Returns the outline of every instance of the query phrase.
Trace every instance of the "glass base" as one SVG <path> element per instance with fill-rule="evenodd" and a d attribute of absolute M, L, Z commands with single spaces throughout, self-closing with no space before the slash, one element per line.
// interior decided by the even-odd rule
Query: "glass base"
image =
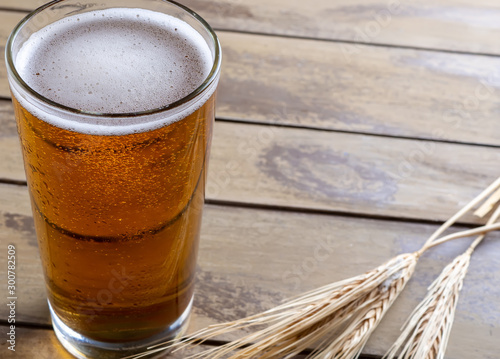
<path fill-rule="evenodd" d="M 79 359 L 117 359 L 145 352 L 150 346 L 172 340 L 181 336 L 186 329 L 193 301 L 192 299 L 189 305 L 179 319 L 162 332 L 151 337 L 140 341 L 120 343 L 111 343 L 98 341 L 82 336 L 70 328 L 61 321 L 52 308 L 49 301 L 49 306 L 54 330 L 57 337 L 66 350 Z M 143 357 L 145 358 L 158 358 L 167 352 L 162 352 Z"/>

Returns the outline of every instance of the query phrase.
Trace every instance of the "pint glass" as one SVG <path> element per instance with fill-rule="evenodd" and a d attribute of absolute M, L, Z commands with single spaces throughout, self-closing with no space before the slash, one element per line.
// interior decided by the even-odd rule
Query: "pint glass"
<path fill-rule="evenodd" d="M 192 11 L 176 3 L 164 0 L 59 0 L 48 4 L 31 13 L 14 29 L 6 48 L 8 75 L 22 148 L 26 174 L 54 329 L 58 338 L 71 353 L 80 358 L 117 358 L 143 351 L 147 346 L 175 338 L 185 326 L 192 304 L 197 252 L 214 112 L 215 91 L 219 80 L 221 56 L 218 39 L 207 23 Z"/>

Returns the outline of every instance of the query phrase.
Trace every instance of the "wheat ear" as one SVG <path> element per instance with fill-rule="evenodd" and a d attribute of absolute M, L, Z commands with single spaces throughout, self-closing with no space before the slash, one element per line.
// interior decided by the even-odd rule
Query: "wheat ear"
<path fill-rule="evenodd" d="M 396 275 L 390 278 L 376 289 L 371 292 L 367 301 L 368 303 L 363 310 L 358 310 L 356 316 L 351 322 L 349 326 L 332 342 L 323 348 L 314 352 L 311 358 L 329 358 L 344 359 L 357 357 L 361 352 L 369 337 L 398 296 L 402 291 L 413 273 L 418 259 L 417 255 L 410 255 L 407 259 L 404 268 Z"/>
<path fill-rule="evenodd" d="M 443 359 L 446 349 L 453 322 L 460 291 L 469 267 L 471 256 L 475 248 L 483 239 L 485 235 L 481 234 L 464 253 L 456 257 L 442 272 L 429 288 L 426 296 L 413 312 L 403 327 L 401 335 L 389 350 L 384 359 L 394 359 L 399 351 L 399 359 Z M 500 216 L 500 205 L 489 219 L 487 224 L 493 224 Z M 474 213 L 482 215 L 491 210 L 492 202 L 488 201 L 484 204 L 490 208 L 486 210 L 481 209 Z M 497 196 L 496 201 L 500 200 Z"/>
<path fill-rule="evenodd" d="M 178 342 L 154 348 L 132 358 L 138 358 L 168 349 L 179 350 L 189 345 L 198 344 L 211 338 L 241 329 L 247 329 L 253 327 L 263 328 L 242 337 L 234 341 L 187 357 L 188 358 L 234 359 L 255 358 L 279 358 L 290 357 L 314 345 L 319 349 L 312 354 L 319 358 L 328 358 L 325 353 L 332 351 L 344 341 L 342 350 L 351 347 L 351 351 L 340 358 L 353 358 L 357 356 L 373 331 L 389 308 L 402 290 L 414 271 L 416 264 L 421 253 L 418 251 L 397 256 L 378 267 L 364 274 L 319 288 L 265 312 L 228 323 L 212 325 Z M 487 226 L 442 237 L 449 240 L 487 231 L 493 228 Z M 333 340 L 333 336 L 338 333 L 339 329 L 343 330 L 340 338 Z M 500 229 L 498 225 L 493 229 Z"/>
<path fill-rule="evenodd" d="M 226 358 L 235 359 L 259 358 L 264 359 L 289 357 L 299 353 L 311 346 L 312 343 L 324 342 L 340 329 L 345 330 L 344 324 L 366 317 L 365 325 L 372 321 L 363 313 L 370 313 L 374 307 L 378 314 L 380 303 L 390 305 L 414 271 L 417 261 L 417 253 L 410 253 L 397 256 L 370 271 L 358 276 L 322 287 L 266 312 L 229 323 L 214 325 L 173 346 L 179 348 L 204 340 L 232 331 L 258 325 L 266 327 L 230 343 L 188 357 L 191 359 L 208 357 L 212 359 Z"/>
<path fill-rule="evenodd" d="M 419 257 L 428 249 L 451 239 L 483 233 L 500 228 L 500 224 L 485 226 L 440 238 L 442 234 L 462 216 L 500 187 L 500 177 L 477 197 L 448 220 L 428 239 L 419 251 L 399 255 L 366 273 L 343 281 L 327 285 L 265 312 L 235 321 L 211 326 L 177 342 L 153 347 L 148 351 L 133 358 L 137 358 L 168 349 L 179 350 L 190 344 L 199 344 L 211 338 L 241 329 L 247 329 L 257 326 L 257 330 L 234 341 L 188 357 L 193 359 L 207 357 L 213 359 L 289 358 L 307 348 L 315 345 L 317 349 L 310 356 L 317 358 L 336 358 L 349 359 L 357 357 L 371 334 L 412 275 Z M 336 337 L 340 329 L 342 334 Z"/>

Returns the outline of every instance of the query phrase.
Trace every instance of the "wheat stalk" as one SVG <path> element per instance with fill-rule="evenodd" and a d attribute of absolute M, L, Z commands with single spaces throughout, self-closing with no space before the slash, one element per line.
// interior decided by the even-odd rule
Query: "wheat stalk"
<path fill-rule="evenodd" d="M 403 327 L 402 333 L 384 357 L 386 359 L 392 359 L 400 352 L 399 359 L 443 359 L 446 349 L 454 318 L 456 307 L 463 282 L 468 270 L 472 254 L 475 249 L 486 235 L 482 234 L 476 239 L 464 253 L 456 257 L 441 273 L 429 288 L 426 296 L 413 312 Z M 493 203 L 489 200 L 475 213 L 483 216 L 492 209 Z M 493 224 L 500 216 L 500 205 L 489 219 L 487 224 Z"/>
<path fill-rule="evenodd" d="M 379 266 L 361 275 L 325 286 L 304 294 L 299 297 L 265 312 L 232 322 L 213 325 L 177 342 L 161 344 L 142 354 L 132 357 L 137 358 L 168 349 L 178 350 L 192 344 L 199 344 L 216 336 L 243 329 L 257 329 L 231 342 L 188 357 L 194 359 L 207 357 L 213 359 L 289 358 L 312 346 L 318 348 L 309 355 L 313 358 L 351 359 L 357 357 L 372 333 L 413 274 L 419 257 L 428 249 L 452 239 L 484 233 L 493 230 L 500 229 L 500 222 L 453 234 L 443 237 L 439 237 L 456 221 L 500 187 L 500 177 L 494 183 L 442 225 L 432 234 L 419 251 L 399 255 Z M 447 339 L 445 332 L 440 336 L 443 341 Z"/>

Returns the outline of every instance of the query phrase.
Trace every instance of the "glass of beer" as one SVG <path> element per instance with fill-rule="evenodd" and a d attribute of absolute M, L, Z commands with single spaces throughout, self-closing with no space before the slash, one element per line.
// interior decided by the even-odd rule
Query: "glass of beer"
<path fill-rule="evenodd" d="M 22 148 L 26 174 L 54 329 L 59 340 L 72 354 L 80 358 L 116 358 L 144 351 L 146 347 L 178 337 L 185 327 L 192 306 L 197 252 L 214 115 L 215 94 L 220 74 L 221 50 L 216 34 L 205 21 L 192 11 L 174 2 L 163 0 L 58 0 L 43 6 L 27 16 L 12 32 L 6 48 L 8 75 Z"/>

